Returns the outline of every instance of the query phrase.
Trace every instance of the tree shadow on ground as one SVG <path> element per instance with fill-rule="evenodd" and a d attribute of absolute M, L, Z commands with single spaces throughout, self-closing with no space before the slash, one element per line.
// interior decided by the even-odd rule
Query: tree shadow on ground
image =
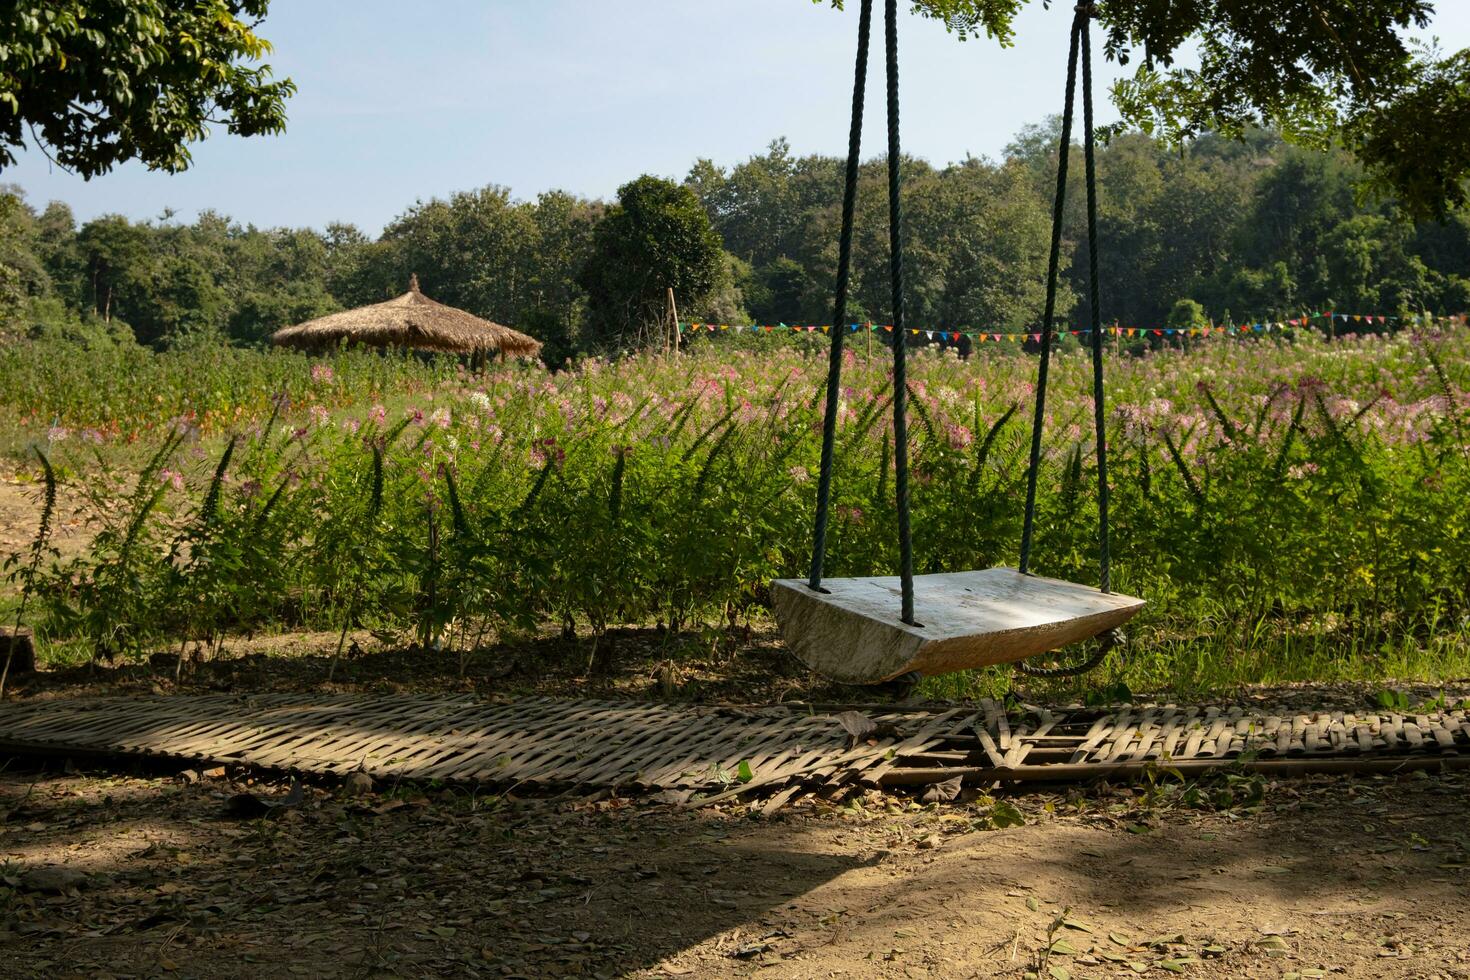
<path fill-rule="evenodd" d="M 0 776 L 0 852 L 7 881 L 40 864 L 59 861 L 88 874 L 88 886 L 69 896 L 15 892 L 0 904 L 0 950 L 21 977 L 68 969 L 219 976 L 304 975 L 621 975 L 642 969 L 725 977 L 749 965 L 775 976 L 890 975 L 913 965 L 942 975 L 1015 974 L 1042 955 L 1062 913 L 1090 931 L 1062 929 L 1079 955 L 1112 949 L 1148 967 L 1172 956 L 1215 957 L 1212 975 L 1237 976 L 1285 966 L 1265 937 L 1282 936 L 1294 963 L 1389 975 L 1424 976 L 1427 962 L 1448 962 L 1470 901 L 1463 885 L 1470 835 L 1461 819 L 1470 791 L 1464 775 L 1400 780 L 1315 779 L 1271 786 L 1257 811 L 1112 814 L 1106 793 L 1076 818 L 1051 817 L 1041 794 L 1015 798 L 1029 816 L 1026 826 L 975 833 L 975 807 L 821 809 L 817 804 L 773 821 L 634 804 L 615 798 L 564 804 L 407 787 L 362 799 L 320 790 L 274 820 L 223 819 L 226 795 L 244 788 L 207 779 L 190 785 L 114 776 L 18 776 L 13 770 Z M 1410 949 L 1407 973 L 1391 957 Z"/>
<path fill-rule="evenodd" d="M 57 860 L 88 875 L 86 885 L 74 894 L 45 896 L 19 890 L 0 912 L 0 947 L 19 975 L 41 975 L 56 965 L 61 941 L 70 969 L 107 968 L 116 972 L 180 971 L 209 976 L 280 975 L 303 967 L 307 975 L 460 974 L 472 971 L 520 976 L 607 975 L 646 967 L 768 916 L 774 907 L 877 860 L 875 853 L 831 853 L 770 840 L 753 847 L 741 843 L 743 827 L 718 815 L 644 809 L 633 815 L 620 800 L 569 807 L 447 793 L 353 800 L 318 792 L 277 819 L 240 822 L 221 819 L 223 785 L 174 786 L 155 781 L 113 779 L 105 790 L 86 790 L 83 778 L 42 779 L 43 791 L 20 802 L 22 783 L 11 775 L 0 781 L 11 815 L 1 847 L 10 879 L 22 880 L 26 869 Z M 20 833 L 19 819 L 44 829 Z"/>

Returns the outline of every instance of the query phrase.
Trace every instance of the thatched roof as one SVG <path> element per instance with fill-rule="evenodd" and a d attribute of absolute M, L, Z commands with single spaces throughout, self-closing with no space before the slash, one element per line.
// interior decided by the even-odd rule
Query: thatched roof
<path fill-rule="evenodd" d="M 378 347 L 398 346 L 453 353 L 501 352 L 509 356 L 535 356 L 541 349 L 541 343 L 528 335 L 429 299 L 420 292 L 417 277 L 413 276 L 407 293 L 388 301 L 328 315 L 277 331 L 271 338 L 274 344 L 311 350 L 332 346 L 342 341 Z"/>

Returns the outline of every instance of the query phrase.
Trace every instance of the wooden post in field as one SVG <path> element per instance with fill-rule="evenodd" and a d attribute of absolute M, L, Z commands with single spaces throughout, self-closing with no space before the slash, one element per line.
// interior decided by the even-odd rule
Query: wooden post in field
<path fill-rule="evenodd" d="M 672 325 L 672 349 L 675 354 L 679 353 L 680 341 L 679 323 L 673 288 L 669 287 L 667 291 L 668 306 Z"/>
<path fill-rule="evenodd" d="M 871 322 L 864 322 L 864 329 L 867 337 L 866 344 L 866 355 L 868 360 L 871 360 L 871 354 L 872 326 Z"/>

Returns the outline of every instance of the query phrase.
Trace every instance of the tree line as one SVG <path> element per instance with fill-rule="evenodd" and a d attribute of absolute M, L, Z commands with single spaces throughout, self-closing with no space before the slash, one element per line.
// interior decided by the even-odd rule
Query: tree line
<path fill-rule="evenodd" d="M 413 204 L 374 238 L 353 226 L 260 229 L 208 211 L 186 224 L 168 214 L 143 222 L 111 214 L 79 224 L 62 202 L 36 207 L 15 187 L 0 196 L 0 330 L 12 336 L 54 337 L 92 344 L 131 342 L 162 348 L 204 343 L 263 344 L 280 326 L 400 294 L 413 273 L 432 297 L 539 337 L 552 364 L 586 351 L 604 352 L 664 341 L 667 289 L 674 289 L 683 319 L 713 322 L 827 323 L 831 314 L 844 164 L 837 156 L 795 156 L 784 139 L 729 169 L 700 158 L 680 182 L 645 175 L 623 186 L 610 203 L 555 190 L 524 201 L 495 185 Z M 1470 309 L 1470 215 L 1460 210 L 1441 220 L 1414 220 L 1393 200 L 1370 192 L 1360 165 L 1344 150 L 1303 150 L 1259 129 L 1236 141 L 1208 134 L 1174 150 L 1136 131 L 1116 135 L 1098 154 L 1102 317 L 1137 327 L 1295 315 L 1306 308 L 1389 314 Z M 909 324 L 937 330 L 1023 330 L 1036 324 L 1042 305 L 1059 127 L 1054 118 L 1020 132 L 998 160 L 971 158 L 942 167 L 906 158 L 903 178 Z M 853 320 L 887 321 L 889 300 L 885 163 L 864 163 L 859 182 L 850 315 Z M 1087 243 L 1080 161 L 1067 194 L 1060 311 L 1065 321 L 1086 316 Z"/>

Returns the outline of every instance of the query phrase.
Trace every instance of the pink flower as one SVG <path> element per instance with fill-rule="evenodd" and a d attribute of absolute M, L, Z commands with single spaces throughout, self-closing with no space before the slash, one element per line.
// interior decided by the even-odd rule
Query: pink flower
<path fill-rule="evenodd" d="M 310 374 L 312 381 L 318 383 L 328 383 L 334 380 L 334 371 L 330 365 L 320 363 L 312 365 Z"/>
<path fill-rule="evenodd" d="M 167 468 L 160 470 L 159 476 L 160 482 L 171 485 L 174 490 L 182 492 L 185 487 L 183 473 Z"/>
<path fill-rule="evenodd" d="M 376 404 L 371 407 L 368 416 L 369 420 L 375 424 L 382 425 L 386 423 L 387 414 L 384 406 L 380 404 Z"/>
<path fill-rule="evenodd" d="M 565 451 L 557 445 L 555 437 L 548 437 L 537 442 L 531 449 L 531 458 L 533 465 L 539 468 L 551 461 L 560 466 L 565 460 Z"/>

